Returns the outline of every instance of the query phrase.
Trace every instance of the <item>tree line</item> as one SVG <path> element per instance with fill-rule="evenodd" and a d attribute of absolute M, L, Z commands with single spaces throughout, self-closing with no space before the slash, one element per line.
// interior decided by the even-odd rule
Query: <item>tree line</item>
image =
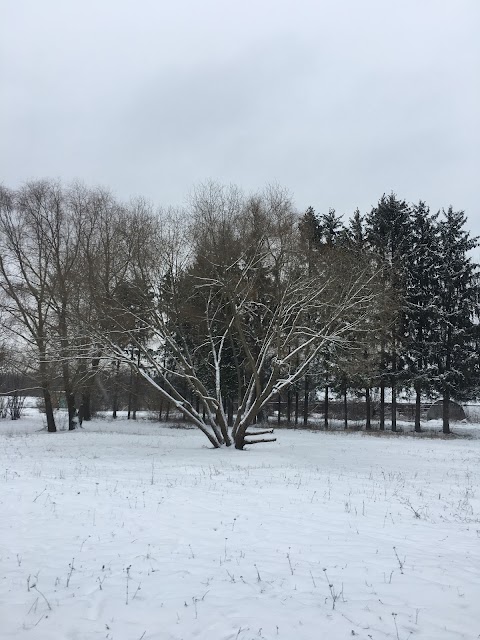
<path fill-rule="evenodd" d="M 475 393 L 478 365 L 477 332 L 478 271 L 469 254 L 478 242 L 467 232 L 465 215 L 450 208 L 434 214 L 423 201 L 411 206 L 393 194 L 382 196 L 376 206 L 363 217 L 357 209 L 346 223 L 333 209 L 318 216 L 312 208 L 299 215 L 286 190 L 271 186 L 256 194 L 246 196 L 239 188 L 209 183 L 194 189 L 186 209 L 157 209 L 141 198 L 122 204 L 107 190 L 46 180 L 27 183 L 19 189 L 0 188 L 0 287 L 4 353 L 10 365 L 34 377 L 42 391 L 48 431 L 56 431 L 51 389 L 60 380 L 67 403 L 70 429 L 75 427 L 75 407 L 81 402 L 84 419 L 90 419 L 93 385 L 108 378 L 112 410 L 116 413 L 123 374 L 128 368 L 133 386 L 143 383 L 204 433 L 214 447 L 233 444 L 238 448 L 273 438 L 270 428 L 262 426 L 268 404 L 285 394 L 309 394 L 320 386 L 324 389 L 325 423 L 328 427 L 329 393 L 363 393 L 367 407 L 366 429 L 371 428 L 371 392 L 380 389 L 379 429 L 385 429 L 385 389 L 391 389 L 392 429 L 396 429 L 396 400 L 400 389 L 412 389 L 416 396 L 415 429 L 420 430 L 420 398 L 436 393 L 444 397 L 443 429 L 449 431 L 449 398 L 462 399 Z"/>
<path fill-rule="evenodd" d="M 386 314 L 385 320 L 380 320 L 373 344 L 364 350 L 365 366 L 335 358 L 322 364 L 326 399 L 329 385 L 345 393 L 348 389 L 363 388 L 367 405 L 367 429 L 370 425 L 369 395 L 372 388 L 379 388 L 379 429 L 385 429 L 385 388 L 391 391 L 391 428 L 396 431 L 396 403 L 399 390 L 413 391 L 415 398 L 415 430 L 420 432 L 421 398 L 437 395 L 443 399 L 443 432 L 449 433 L 450 399 L 464 400 L 475 396 L 478 391 L 478 308 L 479 292 L 478 267 L 473 261 L 471 251 L 478 246 L 477 239 L 471 237 L 466 227 L 467 220 L 464 212 L 448 209 L 433 213 L 425 202 L 410 204 L 393 194 L 381 196 L 378 203 L 363 217 L 357 209 L 346 226 L 333 209 L 318 217 L 311 207 L 303 216 L 302 222 L 316 247 L 328 246 L 347 247 L 368 255 L 379 271 L 384 292 L 381 302 L 386 306 L 377 312 Z"/>

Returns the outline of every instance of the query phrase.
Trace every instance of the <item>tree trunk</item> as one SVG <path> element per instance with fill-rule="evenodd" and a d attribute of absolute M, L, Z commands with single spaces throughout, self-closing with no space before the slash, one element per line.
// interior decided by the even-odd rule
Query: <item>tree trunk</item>
<path fill-rule="evenodd" d="M 117 360 L 115 369 L 114 380 L 114 386 L 112 402 L 112 416 L 115 420 L 117 418 L 118 404 L 118 396 L 119 384 L 118 377 L 119 379 L 120 360 Z"/>
<path fill-rule="evenodd" d="M 140 377 L 138 373 L 138 369 L 140 366 L 141 357 L 140 359 L 140 350 L 138 350 L 137 365 L 137 369 L 135 373 L 134 387 L 133 396 L 133 409 L 132 416 L 133 420 L 137 420 L 137 411 L 139 407 L 140 393 Z"/>
<path fill-rule="evenodd" d="M 227 423 L 229 427 L 232 427 L 234 422 L 234 405 L 233 398 L 229 397 L 227 401 Z"/>
<path fill-rule="evenodd" d="M 299 418 L 299 394 L 297 389 L 295 392 L 295 426 L 299 425 L 298 424 Z"/>
<path fill-rule="evenodd" d="M 93 391 L 93 385 L 95 381 L 98 370 L 99 362 L 99 357 L 91 359 L 91 371 L 88 371 L 86 359 L 81 361 L 79 367 L 79 378 L 83 380 L 83 384 L 81 390 L 81 403 L 83 407 L 83 420 L 89 422 L 92 417 L 92 406 L 91 399 Z M 115 372 L 115 363 L 113 366 Z M 112 384 L 115 385 L 115 380 Z"/>
<path fill-rule="evenodd" d="M 324 425 L 325 429 L 328 429 L 329 425 L 329 389 L 328 385 L 325 385 L 324 409 Z"/>
<path fill-rule="evenodd" d="M 78 410 L 78 422 L 80 427 L 82 428 L 82 426 L 84 418 L 84 409 L 83 404 L 81 404 Z"/>
<path fill-rule="evenodd" d="M 370 430 L 372 429 L 371 424 L 371 402 L 370 389 L 368 386 L 365 390 L 366 410 L 366 430 Z"/>
<path fill-rule="evenodd" d="M 53 410 L 51 395 L 49 387 L 48 376 L 46 361 L 46 351 L 44 343 L 39 343 L 39 371 L 42 382 L 42 390 L 43 394 L 48 432 L 56 432 L 56 427 Z"/>
<path fill-rule="evenodd" d="M 56 432 L 56 428 L 53 410 L 51 395 L 48 386 L 48 384 L 44 382 L 43 385 L 43 393 L 45 408 L 47 424 L 47 428 L 48 432 Z"/>
<path fill-rule="evenodd" d="M 290 387 L 288 387 L 287 394 L 287 398 L 286 415 L 287 425 L 290 426 L 291 422 L 291 399 L 292 401 L 291 395 L 291 391 Z"/>
<path fill-rule="evenodd" d="M 256 435 L 269 434 L 273 434 L 273 429 L 268 429 L 261 431 L 257 431 L 257 434 L 253 433 L 248 434 L 248 429 L 249 425 L 244 424 L 238 428 L 234 436 L 234 444 L 235 448 L 239 450 L 243 450 L 245 445 L 251 445 L 259 443 L 268 442 L 273 442 L 277 439 L 275 437 L 263 439 L 249 440 L 247 439 L 249 435 L 252 436 Z"/>
<path fill-rule="evenodd" d="M 129 387 L 128 396 L 127 414 L 127 418 L 129 421 L 131 417 L 132 407 L 132 400 L 133 392 L 132 394 L 133 386 L 133 367 L 130 367 Z M 134 355 L 132 349 L 131 354 L 131 360 L 133 360 Z"/>
<path fill-rule="evenodd" d="M 281 419 L 281 394 L 278 394 L 277 409 L 277 424 L 280 425 Z"/>
<path fill-rule="evenodd" d="M 58 328 L 60 336 L 60 356 L 62 364 L 61 368 L 62 370 L 63 386 L 68 416 L 68 427 L 69 431 L 75 429 L 75 415 L 76 411 L 75 404 L 75 400 L 70 372 L 69 341 L 67 325 L 66 299 L 63 297 L 61 308 L 59 312 L 58 323 Z"/>
<path fill-rule="evenodd" d="M 379 427 L 380 430 L 385 430 L 385 383 L 383 379 L 381 379 L 380 384 L 380 404 Z"/>
<path fill-rule="evenodd" d="M 397 430 L 397 422 L 396 418 L 397 410 L 397 398 L 396 393 L 397 395 L 396 385 L 395 381 L 392 381 L 392 389 L 391 387 L 392 392 L 391 413 L 391 425 L 393 433 Z"/>
<path fill-rule="evenodd" d="M 421 391 L 419 386 L 415 386 L 416 397 L 415 404 L 415 432 L 421 432 Z"/>
<path fill-rule="evenodd" d="M 391 409 L 391 424 L 392 430 L 394 433 L 397 429 L 397 381 L 396 377 L 397 367 L 397 359 L 396 355 L 397 343 L 395 334 L 393 335 L 392 352 L 392 367 L 391 390 L 392 394 Z"/>
<path fill-rule="evenodd" d="M 69 391 L 65 391 L 66 397 L 67 406 L 68 414 L 68 425 L 69 430 L 74 430 L 76 425 L 75 420 L 76 409 L 75 404 L 75 398 L 73 392 Z"/>
<path fill-rule="evenodd" d="M 450 434 L 450 394 L 448 391 L 444 391 L 443 396 L 442 410 L 443 426 L 443 434 Z"/>
<path fill-rule="evenodd" d="M 91 395 L 90 388 L 81 393 L 82 400 L 83 412 L 83 421 L 91 421 L 92 414 L 91 403 Z"/>
<path fill-rule="evenodd" d="M 75 399 L 72 387 L 70 381 L 69 368 L 68 363 L 64 363 L 63 368 L 63 387 L 65 395 L 66 404 L 68 417 L 68 430 L 75 430 L 75 415 L 76 411 L 75 404 Z"/>
<path fill-rule="evenodd" d="M 235 449 L 239 450 L 243 450 L 243 449 L 245 445 L 245 435 L 248 427 L 246 426 L 242 426 L 241 428 L 237 429 L 237 430 L 234 437 L 234 443 Z"/>
<path fill-rule="evenodd" d="M 138 380 L 138 376 L 139 375 L 135 374 L 134 385 L 134 390 L 132 394 L 132 419 L 135 420 L 137 419 L 138 393 L 138 388 L 137 390 Z"/>
<path fill-rule="evenodd" d="M 348 406 L 347 391 L 347 387 L 345 386 L 343 394 L 344 412 L 344 429 L 348 429 Z"/>
<path fill-rule="evenodd" d="M 16 420 L 20 418 L 20 410 L 18 394 L 17 390 L 15 390 L 13 395 L 11 413 L 11 418 L 12 420 Z"/>
<path fill-rule="evenodd" d="M 308 374 L 305 375 L 304 384 L 304 397 L 303 418 L 303 422 L 304 426 L 307 426 L 308 422 L 309 406 L 309 385 Z"/>
<path fill-rule="evenodd" d="M 380 399 L 379 422 L 379 429 L 383 431 L 385 428 L 385 382 L 384 378 L 385 366 L 386 355 L 385 350 L 385 341 L 384 328 L 381 332 L 380 355 Z"/>

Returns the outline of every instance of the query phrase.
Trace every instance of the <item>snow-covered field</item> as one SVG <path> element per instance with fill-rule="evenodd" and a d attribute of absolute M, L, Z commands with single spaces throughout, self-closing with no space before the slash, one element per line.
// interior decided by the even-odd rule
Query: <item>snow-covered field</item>
<path fill-rule="evenodd" d="M 207 449 L 202 435 L 194 430 L 165 428 L 152 423 L 95 421 L 79 432 L 41 433 L 41 417 L 33 414 L 19 422 L 0 422 L 0 637 L 4 640 L 108 639 L 113 640 L 261 640 L 412 639 L 445 640 L 480 638 L 480 440 L 366 436 L 357 434 L 278 431 L 278 443 L 258 445 L 245 452 Z"/>

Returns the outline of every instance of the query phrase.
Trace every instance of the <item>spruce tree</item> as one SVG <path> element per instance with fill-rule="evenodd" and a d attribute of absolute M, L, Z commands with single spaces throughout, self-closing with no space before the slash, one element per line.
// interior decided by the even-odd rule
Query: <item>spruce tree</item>
<path fill-rule="evenodd" d="M 442 257 L 439 251 L 439 237 L 438 214 L 432 215 L 427 205 L 421 201 L 413 207 L 411 218 L 411 235 L 410 244 L 405 256 L 406 268 L 405 315 L 406 343 L 406 359 L 409 381 L 415 392 L 415 431 L 420 431 L 421 394 L 431 390 L 436 368 L 434 353 L 435 342 L 438 337 L 438 309 L 436 302 L 438 291 L 437 269 L 442 264 Z"/>
<path fill-rule="evenodd" d="M 335 209 L 330 208 L 327 214 L 322 214 L 320 220 L 322 239 L 323 243 L 329 247 L 338 246 L 338 242 L 342 236 L 343 229 L 342 216 L 337 216 Z"/>
<path fill-rule="evenodd" d="M 318 217 L 313 207 L 309 206 L 300 220 L 299 227 L 302 243 L 306 253 L 305 258 L 309 277 L 312 275 L 314 263 L 321 243 L 322 233 L 321 225 Z M 304 376 L 303 385 L 304 402 L 303 407 L 303 423 L 306 427 L 308 421 L 310 386 L 310 373 L 307 369 Z M 295 386 L 295 424 L 298 424 L 299 410 L 299 394 L 300 390 L 298 382 Z"/>
<path fill-rule="evenodd" d="M 470 251 L 478 246 L 477 238 L 471 238 L 469 232 L 465 230 L 466 217 L 463 211 L 455 212 L 450 206 L 439 222 L 439 247 L 442 259 L 436 274 L 438 282 L 438 293 L 436 299 L 438 322 L 437 334 L 435 344 L 435 359 L 438 373 L 434 382 L 437 390 L 443 395 L 443 433 L 450 433 L 450 399 L 465 399 L 472 393 L 476 383 L 478 364 L 478 354 L 474 346 L 477 332 L 475 322 L 478 315 L 478 301 L 479 297 L 478 270 L 470 255 Z"/>
<path fill-rule="evenodd" d="M 341 395 L 343 402 L 343 414 L 344 428 L 348 429 L 348 392 L 353 389 L 357 390 L 365 387 L 363 376 L 372 373 L 366 370 L 371 365 L 366 366 L 366 361 L 364 355 L 367 346 L 363 344 L 363 336 L 357 334 L 349 337 L 350 345 L 355 344 L 355 349 L 337 349 L 335 357 L 331 362 L 329 370 L 330 374 L 330 386 L 337 394 Z M 336 235 L 337 245 L 356 259 L 369 260 L 366 256 L 367 250 L 365 238 L 364 219 L 358 207 L 346 226 L 342 227 Z M 328 410 L 327 393 L 326 388 L 325 399 L 325 415 Z M 325 423 L 327 423 L 328 415 L 325 416 Z"/>
<path fill-rule="evenodd" d="M 325 258 L 329 261 L 329 254 L 338 253 L 336 250 L 340 250 L 344 244 L 343 239 L 345 235 L 345 229 L 342 222 L 342 216 L 338 216 L 333 208 L 330 208 L 328 213 L 320 215 L 320 224 L 322 245 L 324 249 Z M 324 397 L 324 426 L 326 430 L 329 425 L 329 394 L 330 388 L 334 383 L 332 376 L 332 372 L 334 356 L 333 352 L 327 348 L 323 354 L 322 362 L 319 363 L 321 371 L 321 378 L 323 379 Z M 337 254 L 335 259 L 339 259 Z"/>
<path fill-rule="evenodd" d="M 365 249 L 365 240 L 364 219 L 357 207 L 345 231 L 346 245 L 351 249 L 355 251 L 360 251 Z"/>
<path fill-rule="evenodd" d="M 368 242 L 377 259 L 378 265 L 384 269 L 384 287 L 388 297 L 397 299 L 397 312 L 395 321 L 383 329 L 380 336 L 380 368 L 379 375 L 380 397 L 380 429 L 384 429 L 385 411 L 385 383 L 389 380 L 392 392 L 392 407 L 391 414 L 392 430 L 396 431 L 396 398 L 398 382 L 401 379 L 403 364 L 404 320 L 402 307 L 403 303 L 405 281 L 404 266 L 404 256 L 410 241 L 410 207 L 404 200 L 399 200 L 395 194 L 391 193 L 388 197 L 384 194 L 368 216 L 366 222 L 366 233 Z"/>
<path fill-rule="evenodd" d="M 299 228 L 304 246 L 307 252 L 306 260 L 311 261 L 312 253 L 319 245 L 321 241 L 322 232 L 319 219 L 312 206 L 309 206 L 299 221 Z"/>

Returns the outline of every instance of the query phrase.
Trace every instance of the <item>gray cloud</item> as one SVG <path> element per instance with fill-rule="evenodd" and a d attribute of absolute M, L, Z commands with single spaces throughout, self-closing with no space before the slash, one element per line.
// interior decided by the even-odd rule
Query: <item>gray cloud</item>
<path fill-rule="evenodd" d="M 383 192 L 392 190 L 409 200 L 425 199 L 434 209 L 451 204 L 467 211 L 473 231 L 480 232 L 479 196 L 480 102 L 480 6 L 477 0 L 402 0 L 251 1 L 187 0 L 177 3 L 148 0 L 87 0 L 80 2 L 21 0 L 3 7 L 0 30 L 0 76 L 3 96 L 0 102 L 1 177 L 11 187 L 33 177 L 79 178 L 90 184 L 104 184 L 123 197 L 141 193 L 159 204 L 181 204 L 193 183 L 209 178 L 238 183 L 248 191 L 274 180 L 290 188 L 300 209 L 312 204 L 319 212 L 332 206 L 348 215 L 358 206 L 367 211 Z"/>

